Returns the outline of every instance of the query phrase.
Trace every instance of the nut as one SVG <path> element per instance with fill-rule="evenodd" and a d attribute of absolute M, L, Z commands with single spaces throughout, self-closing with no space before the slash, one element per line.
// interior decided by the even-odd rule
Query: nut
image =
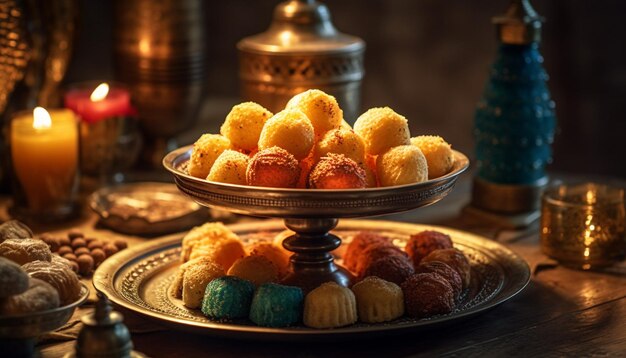
<path fill-rule="evenodd" d="M 77 238 L 72 241 L 71 246 L 75 249 L 81 247 L 86 247 L 87 245 L 86 241 L 82 238 Z"/>

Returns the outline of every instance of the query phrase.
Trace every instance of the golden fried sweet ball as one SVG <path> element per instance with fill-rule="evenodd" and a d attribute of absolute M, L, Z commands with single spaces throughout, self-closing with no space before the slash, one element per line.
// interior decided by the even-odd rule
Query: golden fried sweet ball
<path fill-rule="evenodd" d="M 325 133 L 315 145 L 315 155 L 316 161 L 330 153 L 341 154 L 361 165 L 364 163 L 365 155 L 365 146 L 362 138 L 352 130 L 348 130 L 341 128 L 331 130 Z"/>
<path fill-rule="evenodd" d="M 271 112 L 255 102 L 244 102 L 233 107 L 221 127 L 220 132 L 222 135 L 229 139 L 233 147 L 247 151 L 251 151 L 255 149 L 257 145 L 261 131 L 266 121 L 274 115 Z"/>
<path fill-rule="evenodd" d="M 246 172 L 249 160 L 249 156 L 233 150 L 225 150 L 215 161 L 206 179 L 210 181 L 225 183 L 245 185 L 247 183 L 246 176 Z"/>
<path fill-rule="evenodd" d="M 312 123 L 303 112 L 297 109 L 286 109 L 272 116 L 265 124 L 261 132 L 258 144 L 258 149 L 261 150 L 276 146 L 284 149 L 293 155 L 297 160 L 301 160 L 307 156 L 311 150 L 314 144 L 314 129 Z"/>
<path fill-rule="evenodd" d="M 312 124 L 316 135 L 321 137 L 326 131 L 340 127 L 343 117 L 343 113 L 334 97 L 320 90 L 315 89 L 311 89 L 294 96 L 287 104 L 286 108 L 295 108 L 300 110 L 308 117 Z"/>
<path fill-rule="evenodd" d="M 215 161 L 222 153 L 224 151 L 231 148 L 231 143 L 227 138 L 221 135 L 207 134 L 203 134 L 194 144 L 188 166 L 188 173 L 193 176 L 204 179 L 209 173 Z"/>
<path fill-rule="evenodd" d="M 393 147 L 410 144 L 410 135 L 408 123 L 405 117 L 395 112 L 388 106 L 383 108 L 371 108 L 360 116 L 356 121 L 354 125 L 354 131 L 362 137 L 364 141 L 366 152 L 372 155 L 378 155 L 383 153 Z"/>
<path fill-rule="evenodd" d="M 428 175 L 429 179 L 436 178 L 445 175 L 452 169 L 454 162 L 454 157 L 451 145 L 442 138 L 438 136 L 420 136 L 411 138 L 411 144 L 418 147 L 424 155 L 428 164 Z"/>
<path fill-rule="evenodd" d="M 377 157 L 377 167 L 378 179 L 380 186 L 390 186 L 407 184 L 425 181 L 428 179 L 428 167 L 425 157 L 417 147 L 412 145 L 403 145 L 394 147 Z"/>

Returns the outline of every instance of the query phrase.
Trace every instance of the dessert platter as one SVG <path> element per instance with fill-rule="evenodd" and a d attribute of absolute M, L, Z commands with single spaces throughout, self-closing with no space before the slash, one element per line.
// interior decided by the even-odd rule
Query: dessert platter
<path fill-rule="evenodd" d="M 391 222 L 340 219 L 388 214 L 415 209 L 439 201 L 451 191 L 459 175 L 469 167 L 469 159 L 438 136 L 410 137 L 407 119 L 387 107 L 370 109 L 358 118 L 353 128 L 345 122 L 335 99 L 319 90 L 309 90 L 293 97 L 282 112 L 273 114 L 252 101 L 233 106 L 218 135 L 203 134 L 194 145 L 170 152 L 162 162 L 171 173 L 179 190 L 200 204 L 243 214 L 284 219 L 236 225 L 227 227 L 219 223 L 207 223 L 185 234 L 158 239 L 120 253 L 101 265 L 94 274 L 94 286 L 119 305 L 176 328 L 201 333 L 255 339 L 319 340 L 368 335 L 382 335 L 452 322 L 486 310 L 514 296 L 528 284 L 530 273 L 525 261 L 504 247 L 479 236 L 446 228 Z"/>
<path fill-rule="evenodd" d="M 103 263 L 94 273 L 94 284 L 97 290 L 106 294 L 115 304 L 145 316 L 169 327 L 194 333 L 247 339 L 312 341 L 317 340 L 334 340 L 386 335 L 425 329 L 456 322 L 480 313 L 506 301 L 521 291 L 530 280 L 530 271 L 525 261 L 502 245 L 480 236 L 448 228 L 396 222 L 367 220 L 342 220 L 332 233 L 345 239 L 342 247 L 346 246 L 356 233 L 363 230 L 373 231 L 390 236 L 399 247 L 405 243 L 410 234 L 425 230 L 435 230 L 448 234 L 454 239 L 454 243 L 470 260 L 472 277 L 470 284 L 451 313 L 419 319 L 404 317 L 385 323 L 359 323 L 340 328 L 326 329 L 309 328 L 302 325 L 281 328 L 259 327 L 247 320 L 217 321 L 206 318 L 200 310 L 187 308 L 181 300 L 173 297 L 169 291 L 181 262 L 181 235 L 166 237 L 133 247 L 117 254 Z M 260 223 L 235 224 L 229 227 L 244 241 L 270 240 L 285 229 L 280 220 L 271 220 Z"/>

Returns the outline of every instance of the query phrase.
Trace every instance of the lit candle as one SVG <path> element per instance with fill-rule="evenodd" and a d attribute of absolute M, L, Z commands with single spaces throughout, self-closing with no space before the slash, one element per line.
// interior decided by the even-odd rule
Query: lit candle
<path fill-rule="evenodd" d="M 28 208 L 31 212 L 41 214 L 67 204 L 72 198 L 76 183 L 78 163 L 79 136 L 76 116 L 69 109 L 59 109 L 47 111 L 39 106 L 31 113 L 19 114 L 11 120 L 11 152 L 14 170 L 25 196 Z"/>
<path fill-rule="evenodd" d="M 117 87 L 111 87 L 106 83 L 102 83 L 95 88 L 78 88 L 68 91 L 65 96 L 65 107 L 71 109 L 84 121 L 90 123 L 96 122 L 107 118 L 127 115 L 132 113 L 132 109 L 130 99 L 130 94 L 126 89 Z"/>

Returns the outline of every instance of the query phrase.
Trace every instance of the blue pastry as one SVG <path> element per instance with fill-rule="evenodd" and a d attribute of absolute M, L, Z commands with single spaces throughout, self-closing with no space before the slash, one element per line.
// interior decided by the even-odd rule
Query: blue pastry
<path fill-rule="evenodd" d="M 220 320 L 225 319 L 243 318 L 248 316 L 252 299 L 254 294 L 254 285 L 249 281 L 233 276 L 225 276 L 215 279 L 208 284 L 206 288 L 201 310 L 207 317 Z"/>
<path fill-rule="evenodd" d="M 260 286 L 255 293 L 250 310 L 250 320 L 259 326 L 272 327 L 285 327 L 296 323 L 300 321 L 302 315 L 303 305 L 303 293 L 301 289 L 297 287 L 287 286 L 271 283 L 267 283 Z"/>

